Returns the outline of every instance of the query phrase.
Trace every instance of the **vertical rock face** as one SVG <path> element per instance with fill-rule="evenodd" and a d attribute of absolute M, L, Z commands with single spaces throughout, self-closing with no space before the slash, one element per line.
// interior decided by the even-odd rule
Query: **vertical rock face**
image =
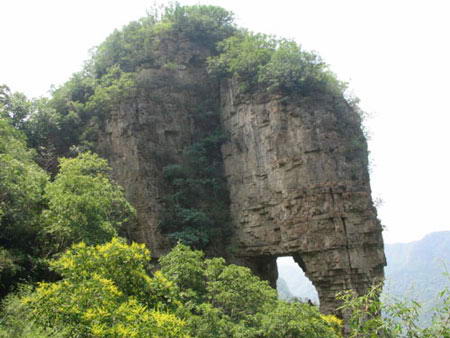
<path fill-rule="evenodd" d="M 360 127 L 360 117 L 343 99 L 327 97 L 306 98 L 253 96 L 241 96 L 234 85 L 224 85 L 220 91 L 217 82 L 209 79 L 204 62 L 209 52 L 189 42 L 174 38 L 159 42 L 160 60 L 170 54 L 166 64 L 142 70 L 137 77 L 138 89 L 108 117 L 98 143 L 98 151 L 109 159 L 115 178 L 125 189 L 127 196 L 138 211 L 138 227 L 129 230 L 129 238 L 146 244 L 151 248 L 153 256 L 158 257 L 170 249 L 170 243 L 159 229 L 164 199 L 168 192 L 163 176 L 163 169 L 166 165 L 182 162 L 184 149 L 195 141 L 196 136 L 205 126 L 195 119 L 195 112 L 222 109 L 222 124 L 230 139 L 222 148 L 225 170 L 230 193 L 234 236 L 227 251 L 213 247 L 211 253 L 227 256 L 231 262 L 249 266 L 259 275 L 274 284 L 277 276 L 276 257 L 292 255 L 317 288 L 323 311 L 330 312 L 336 308 L 335 292 L 351 288 L 362 294 L 371 283 L 383 278 L 384 256 L 380 225 L 372 202 L 367 167 L 366 143 Z"/>
<path fill-rule="evenodd" d="M 361 294 L 372 283 L 383 279 L 383 268 L 385 261 L 380 225 L 372 202 L 367 164 L 366 143 L 360 127 L 360 119 L 357 113 L 342 100 L 328 97 L 297 99 L 286 97 L 241 97 L 233 85 L 227 85 L 222 90 L 223 121 L 225 129 L 230 135 L 230 142 L 222 148 L 231 201 L 231 210 L 234 226 L 233 248 L 237 261 L 247 265 L 274 284 L 276 276 L 274 266 L 276 257 L 292 255 L 318 289 L 322 311 L 329 312 L 336 309 L 335 292 L 351 288 Z"/>
<path fill-rule="evenodd" d="M 195 115 L 200 110 L 217 109 L 219 92 L 217 82 L 209 80 L 204 63 L 210 51 L 178 37 L 159 41 L 158 59 L 167 62 L 156 67 L 143 69 L 137 75 L 137 88 L 106 120 L 104 130 L 99 137 L 97 148 L 100 154 L 107 158 L 113 170 L 113 174 L 118 183 L 124 187 L 127 198 L 137 210 L 138 223 L 136 228 L 128 230 L 128 237 L 139 242 L 146 243 L 151 250 L 154 257 L 158 257 L 170 250 L 171 245 L 167 238 L 161 234 L 159 227 L 163 205 L 163 199 L 168 193 L 167 186 L 163 176 L 163 168 L 168 165 L 182 162 L 184 148 L 192 143 L 202 126 L 195 121 Z"/>

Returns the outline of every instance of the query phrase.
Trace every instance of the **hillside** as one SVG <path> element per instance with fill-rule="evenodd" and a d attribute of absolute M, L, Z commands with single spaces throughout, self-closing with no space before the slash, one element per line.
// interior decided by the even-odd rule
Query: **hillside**
<path fill-rule="evenodd" d="M 445 232 L 438 232 L 429 234 L 420 240 L 408 243 L 389 244 L 385 245 L 385 251 L 388 264 L 385 269 L 386 279 L 386 285 L 384 289 L 384 294 L 391 295 L 405 299 L 414 299 L 423 305 L 423 314 L 421 322 L 425 324 L 429 322 L 433 307 L 437 305 L 437 294 L 446 287 L 450 287 L 450 276 L 446 276 L 445 273 L 450 271 L 450 231 Z"/>

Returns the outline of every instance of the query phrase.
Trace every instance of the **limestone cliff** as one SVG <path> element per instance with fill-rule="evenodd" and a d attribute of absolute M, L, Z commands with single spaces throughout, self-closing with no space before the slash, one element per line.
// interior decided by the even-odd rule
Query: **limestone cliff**
<path fill-rule="evenodd" d="M 167 184 L 163 178 L 163 169 L 167 164 L 182 163 L 183 152 L 207 126 L 195 120 L 196 112 L 201 108 L 205 110 L 217 110 L 219 93 L 218 84 L 207 77 L 206 67 L 204 63 L 209 51 L 181 38 L 173 38 L 160 39 L 158 51 L 170 67 L 165 65 L 141 70 L 137 75 L 137 90 L 111 113 L 106 121 L 104 129 L 98 139 L 97 150 L 110 161 L 115 178 L 125 189 L 127 197 L 137 210 L 138 222 L 137 227 L 128 230 L 128 236 L 134 240 L 148 244 L 153 256 L 158 257 L 167 252 L 171 246 L 167 238 L 161 234 L 159 226 L 162 208 L 162 200 L 168 192 Z"/>
<path fill-rule="evenodd" d="M 158 257 L 169 250 L 171 243 L 160 227 L 165 197 L 171 192 L 163 176 L 163 168 L 169 164 L 183 163 L 183 151 L 210 128 L 220 126 L 229 139 L 222 147 L 223 162 L 229 193 L 233 236 L 211 242 L 207 249 L 208 254 L 225 256 L 229 261 L 249 266 L 257 274 L 275 284 L 277 257 L 292 255 L 317 288 L 324 313 L 336 309 L 335 292 L 350 288 L 362 294 L 371 283 L 382 280 L 385 262 L 380 225 L 371 199 L 366 144 L 359 115 L 341 96 L 322 94 L 304 96 L 260 93 L 242 94 L 238 82 L 229 80 L 219 81 L 208 74 L 205 60 L 212 52 L 198 43 L 172 35 L 158 41 L 158 59 L 166 61 L 152 67 L 144 67 L 137 72 L 137 89 L 108 116 L 98 139 L 97 150 L 110 160 L 116 180 L 124 187 L 128 197 L 138 211 L 138 226 L 127 231 L 131 239 L 148 244 L 154 257 Z M 198 110 L 220 113 L 218 121 L 206 121 L 198 118 Z"/>
<path fill-rule="evenodd" d="M 241 96 L 235 86 L 229 85 L 222 88 L 223 121 L 225 129 L 231 134 L 230 142 L 223 147 L 223 153 L 227 177 L 229 184 L 234 231 L 233 245 L 238 258 L 260 271 L 273 272 L 265 277 L 274 282 L 276 278 L 274 266 L 276 256 L 293 256 L 317 288 L 323 311 L 330 312 L 336 307 L 335 292 L 351 288 L 362 294 L 370 283 L 382 280 L 385 261 L 380 226 L 371 198 L 367 161 L 366 143 L 362 133 L 360 117 L 343 99 L 324 96 L 296 99 L 291 97 Z"/>

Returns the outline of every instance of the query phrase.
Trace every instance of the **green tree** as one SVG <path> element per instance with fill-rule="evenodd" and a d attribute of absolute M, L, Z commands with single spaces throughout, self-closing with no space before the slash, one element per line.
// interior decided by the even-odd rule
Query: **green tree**
<path fill-rule="evenodd" d="M 277 301 L 277 297 L 276 290 L 270 287 L 267 281 L 263 281 L 258 277 L 252 274 L 249 268 L 235 265 L 226 265 L 224 259 L 220 258 L 214 258 L 207 261 L 207 267 L 205 273 L 207 280 L 206 286 L 208 301 L 225 314 L 235 321 L 251 321 L 253 315 L 274 307 Z"/>
<path fill-rule="evenodd" d="M 230 232 L 229 198 L 226 181 L 224 174 L 222 154 L 220 148 L 226 139 L 219 129 L 215 129 L 207 135 L 187 148 L 184 153 L 185 160 L 183 165 L 170 165 L 163 168 L 164 177 L 171 191 L 164 200 L 165 208 L 160 226 L 163 232 L 175 241 L 179 241 L 198 249 L 205 249 L 209 245 L 228 237 Z"/>
<path fill-rule="evenodd" d="M 34 259 L 38 251 L 37 238 L 41 228 L 39 216 L 45 205 L 43 197 L 44 188 L 48 180 L 47 174 L 33 161 L 34 153 L 27 148 L 23 134 L 12 126 L 10 118 L 0 118 L 0 253 L 0 274 L 1 296 L 22 277 L 27 279 L 31 277 L 26 271 L 36 271 Z"/>
<path fill-rule="evenodd" d="M 295 41 L 279 39 L 263 34 L 256 34 L 243 30 L 236 34 L 218 43 L 219 54 L 208 59 L 208 66 L 210 72 L 220 78 L 235 78 L 241 86 L 242 91 L 247 93 L 258 92 L 267 92 L 308 96 L 318 93 L 324 93 L 342 96 L 345 89 L 345 84 L 337 80 L 335 76 L 317 54 L 303 50 Z"/>
<path fill-rule="evenodd" d="M 233 23 L 234 14 L 220 7 L 205 5 L 183 6 L 176 4 L 167 7 L 161 20 L 160 27 L 156 27 L 156 29 L 163 27 L 168 31 L 180 34 L 199 44 L 207 47 L 214 51 L 217 43 L 232 35 L 236 29 Z"/>
<path fill-rule="evenodd" d="M 305 52 L 296 42 L 282 39 L 278 41 L 277 46 L 269 61 L 259 69 L 257 81 L 262 86 L 267 87 L 269 91 L 280 91 L 284 93 L 301 93 L 306 96 L 319 92 L 326 92 L 341 96 L 345 89 L 345 85 L 337 80 L 334 74 L 329 70 L 327 66 L 318 55 L 312 52 Z"/>
<path fill-rule="evenodd" d="M 11 94 L 10 89 L 7 85 L 3 84 L 1 85 L 0 86 L 0 110 L 6 105 L 8 104 L 10 95 Z"/>
<path fill-rule="evenodd" d="M 307 304 L 298 302 L 288 303 L 279 300 L 274 307 L 267 308 L 259 313 L 260 329 L 261 334 L 265 337 L 281 338 L 290 337 L 299 337 L 318 338 L 327 337 L 331 338 L 336 337 L 341 337 L 342 324 L 335 316 L 324 316 L 319 313 L 316 308 Z"/>
<path fill-rule="evenodd" d="M 180 291 L 180 296 L 186 299 L 196 299 L 199 303 L 203 300 L 206 293 L 205 274 L 205 265 L 203 252 L 195 250 L 191 250 L 188 246 L 182 244 L 178 244 L 166 255 L 161 257 L 159 261 L 161 267 L 161 271 L 165 276 L 176 284 Z"/>
<path fill-rule="evenodd" d="M 322 317 L 317 309 L 306 304 L 290 304 L 277 300 L 276 291 L 269 286 L 267 281 L 263 281 L 251 273 L 248 268 L 234 265 L 227 265 L 222 258 L 205 259 L 202 252 L 193 250 L 182 244 L 178 244 L 170 253 L 160 258 L 161 272 L 177 286 L 184 306 L 182 314 L 192 335 L 198 337 L 210 337 L 212 331 L 219 337 L 339 337 L 339 328 L 336 332 L 336 322 Z"/>
<path fill-rule="evenodd" d="M 86 152 L 73 159 L 64 158 L 60 159 L 60 170 L 54 181 L 46 185 L 45 196 L 48 201 L 48 209 L 43 212 L 44 233 L 53 246 L 53 250 L 57 252 L 76 242 L 84 241 L 88 244 L 94 244 L 107 242 L 113 237 L 117 235 L 117 231 L 131 220 L 135 211 L 125 198 L 122 189 L 111 181 L 109 174 L 110 170 L 105 160 L 92 153 Z"/>
<path fill-rule="evenodd" d="M 34 323 L 36 329 L 53 330 L 67 337 L 186 337 L 185 323 L 169 310 L 169 306 L 176 301 L 173 283 L 158 273 L 152 278 L 147 275 L 146 270 L 151 255 L 142 243 L 127 245 L 124 240 L 114 237 L 110 243 L 94 246 L 87 246 L 83 243 L 76 244 L 59 258 L 50 263 L 51 267 L 63 277 L 61 281 L 50 283 L 40 283 L 36 290 L 21 297 L 20 303 L 7 309 L 5 320 L 7 328 L 11 331 L 18 325 L 10 315 L 12 311 L 19 309 L 23 319 Z"/>
<path fill-rule="evenodd" d="M 4 85 L 0 85 L 0 117 L 9 119 L 10 122 L 15 128 L 23 130 L 25 123 L 25 119 L 31 114 L 32 110 L 32 101 L 27 99 L 27 98 L 24 94 L 17 92 L 11 92 L 8 86 Z"/>
<path fill-rule="evenodd" d="M 250 85 L 256 85 L 257 77 L 260 67 L 268 63 L 276 49 L 277 43 L 276 39 L 270 36 L 263 34 L 255 34 L 242 29 L 236 34 L 218 43 L 219 55 L 212 57 L 208 60 L 209 68 L 210 72 L 220 77 L 236 75 L 241 81 L 246 82 Z"/>

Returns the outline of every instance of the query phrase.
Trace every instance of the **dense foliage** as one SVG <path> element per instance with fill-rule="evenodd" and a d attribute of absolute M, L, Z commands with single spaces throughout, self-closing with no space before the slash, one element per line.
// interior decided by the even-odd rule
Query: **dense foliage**
<path fill-rule="evenodd" d="M 42 283 L 33 291 L 21 296 L 19 301 L 14 303 L 9 300 L 10 305 L 6 307 L 6 331 L 23 330 L 8 314 L 18 311 L 22 317 L 44 332 L 50 330 L 66 337 L 84 337 L 88 336 L 107 337 L 115 336 L 122 337 L 183 337 L 185 322 L 168 311 L 175 306 L 170 303 L 175 301 L 174 284 L 156 272 L 152 278 L 147 275 L 146 268 L 150 258 L 148 250 L 142 245 L 134 244 L 128 245 L 122 240 L 115 238 L 111 242 L 96 246 L 87 246 L 83 243 L 75 245 L 58 259 L 51 262 L 51 267 L 63 277 L 61 281 L 50 283 Z"/>
<path fill-rule="evenodd" d="M 132 217 L 134 210 L 124 197 L 122 190 L 110 181 L 109 175 L 110 169 L 105 161 L 93 153 L 83 153 L 73 159 L 60 158 L 60 169 L 54 181 L 46 185 L 45 196 L 48 202 L 48 208 L 43 212 L 42 221 L 44 226 L 43 231 L 47 236 L 57 252 L 68 247 L 71 243 L 83 241 L 89 244 L 94 244 L 106 242 L 116 235 L 118 230 Z"/>
<path fill-rule="evenodd" d="M 233 23 L 233 14 L 220 7 L 200 5 L 188 6 L 182 6 L 177 3 L 166 7 L 161 11 L 156 10 L 140 20 L 132 22 L 120 30 L 115 31 L 97 48 L 90 65 L 95 76 L 100 77 L 107 72 L 109 68 L 118 65 L 123 72 L 134 72 L 143 68 L 157 68 L 165 65 L 167 56 L 160 55 L 157 49 L 162 39 L 174 37 L 180 40 L 187 39 L 202 46 L 209 48 L 214 52 L 217 43 L 232 35 L 236 29 Z"/>
<path fill-rule="evenodd" d="M 50 181 L 48 176 L 34 161 L 35 152 L 27 148 L 24 134 L 14 128 L 9 117 L 2 117 L 0 123 L 0 275 L 1 297 L 20 281 L 31 281 L 49 277 L 47 265 L 44 259 L 50 255 L 61 251 L 71 244 L 82 240 L 88 243 L 100 243 L 108 241 L 117 234 L 121 227 L 133 222 L 134 210 L 125 199 L 122 190 L 111 181 L 106 161 L 91 153 L 84 153 L 73 159 L 61 159 L 60 171 L 54 180 Z"/>
<path fill-rule="evenodd" d="M 127 245 L 122 239 L 114 238 L 111 242 L 95 246 L 88 246 L 83 243 L 76 244 L 59 258 L 50 263 L 51 267 L 62 276 L 62 280 L 51 283 L 41 283 L 34 290 L 26 289 L 17 296 L 10 296 L 5 304 L 2 329 L 4 333 L 14 332 L 18 335 L 28 332 L 38 332 L 44 337 L 48 332 L 64 337 L 84 337 L 88 336 L 107 337 L 212 337 L 270 337 L 339 337 L 339 321 L 331 317 L 322 317 L 315 307 L 299 303 L 287 303 L 277 300 L 275 290 L 255 276 L 246 268 L 226 264 L 222 258 L 204 259 L 203 254 L 180 244 L 160 260 L 161 270 L 148 275 L 149 252 L 143 245 L 135 244 Z M 18 315 L 26 321 L 16 321 Z"/>
<path fill-rule="evenodd" d="M 37 241 L 41 227 L 39 216 L 45 206 L 45 201 L 43 195 L 48 179 L 47 175 L 33 160 L 33 152 L 27 149 L 25 139 L 21 132 L 13 128 L 8 118 L 0 118 L 0 281 L 1 295 L 4 295 L 20 278 L 29 278 L 31 268 L 39 265 L 35 258 L 40 250 Z"/>
<path fill-rule="evenodd" d="M 293 94 L 305 96 L 310 96 L 319 93 L 326 93 L 338 96 L 342 96 L 345 88 L 345 84 L 337 80 L 335 76 L 317 54 L 303 50 L 298 44 L 293 41 L 276 38 L 262 34 L 256 34 L 245 31 L 241 31 L 217 44 L 220 54 L 209 59 L 209 71 L 220 78 L 231 77 L 236 79 L 244 92 L 272 92 L 284 94 Z"/>
<path fill-rule="evenodd" d="M 229 203 L 227 187 L 223 172 L 223 162 L 220 148 L 225 139 L 219 128 L 187 148 L 185 152 L 185 162 L 181 165 L 177 164 L 166 166 L 164 170 L 164 176 L 173 191 L 165 199 L 165 209 L 161 225 L 162 231 L 175 241 L 181 241 L 186 244 L 199 248 L 205 248 L 212 241 L 222 241 L 230 235 Z"/>

